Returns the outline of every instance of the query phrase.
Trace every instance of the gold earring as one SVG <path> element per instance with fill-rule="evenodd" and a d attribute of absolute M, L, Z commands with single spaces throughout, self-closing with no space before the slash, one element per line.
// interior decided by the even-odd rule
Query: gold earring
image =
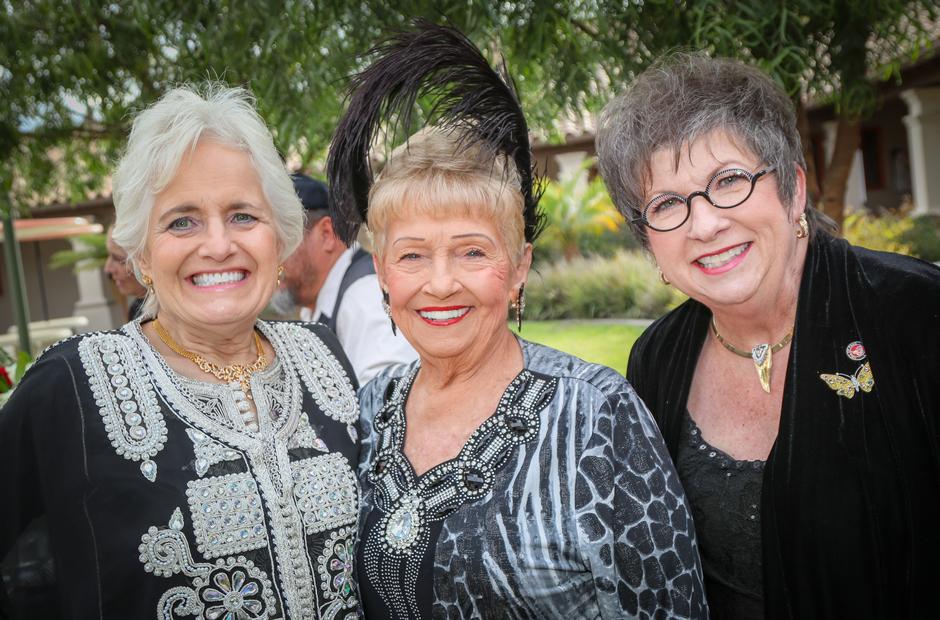
<path fill-rule="evenodd" d="M 277 286 L 280 286 L 285 272 L 285 269 L 283 265 L 279 265 L 277 271 Z"/>
<path fill-rule="evenodd" d="M 664 274 L 661 269 L 657 267 L 662 284 L 666 286 L 670 286 L 672 284 L 671 283 Z"/>
<path fill-rule="evenodd" d="M 143 285 L 152 291 L 153 287 L 153 281 L 151 277 L 145 274 L 142 274 L 141 278 Z"/>
<path fill-rule="evenodd" d="M 796 231 L 796 236 L 799 240 L 807 237 L 809 233 L 809 225 L 807 219 L 805 211 L 800 215 L 798 220 L 799 228 L 797 232 Z"/>

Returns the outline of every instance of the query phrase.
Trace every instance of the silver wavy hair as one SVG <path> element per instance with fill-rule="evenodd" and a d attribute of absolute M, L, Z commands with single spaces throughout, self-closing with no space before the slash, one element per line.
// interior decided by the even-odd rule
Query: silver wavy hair
<path fill-rule="evenodd" d="M 601 114 L 596 142 L 600 171 L 615 204 L 627 220 L 637 217 L 644 207 L 645 192 L 649 181 L 651 159 L 656 151 L 667 149 L 674 154 L 677 169 L 682 148 L 716 130 L 723 131 L 767 165 L 774 166 L 779 198 L 790 210 L 796 191 L 796 165 L 806 169 L 793 103 L 782 88 L 761 70 L 735 60 L 710 58 L 702 53 L 677 53 L 661 60 L 639 75 L 628 90 L 608 103 Z M 631 224 L 635 236 L 648 248 L 648 231 L 640 221 Z M 807 215 L 813 229 L 821 214 L 809 206 L 807 197 Z"/>
<path fill-rule="evenodd" d="M 157 195 L 172 181 L 184 156 L 193 150 L 201 139 L 209 138 L 221 144 L 246 151 L 257 173 L 265 196 L 272 208 L 274 226 L 280 246 L 280 260 L 286 259 L 300 243 L 303 235 L 303 210 L 286 168 L 275 147 L 270 131 L 256 110 L 254 98 L 248 90 L 212 82 L 199 86 L 188 85 L 172 89 L 134 119 L 126 147 L 113 178 L 113 197 L 116 213 L 113 240 L 125 250 L 138 280 L 142 280 L 136 259 L 146 251 L 150 216 Z M 142 309 L 142 317 L 155 317 L 159 309 L 157 298 L 149 291 Z"/>

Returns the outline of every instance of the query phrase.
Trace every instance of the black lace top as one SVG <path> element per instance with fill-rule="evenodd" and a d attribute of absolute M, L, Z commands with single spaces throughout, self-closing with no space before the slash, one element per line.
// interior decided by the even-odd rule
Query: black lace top
<path fill-rule="evenodd" d="M 735 459 L 704 441 L 698 427 L 686 412 L 677 454 L 677 469 L 692 510 L 705 576 L 706 594 L 713 619 L 733 618 L 738 620 L 764 617 L 760 501 L 764 461 L 743 461 Z"/>

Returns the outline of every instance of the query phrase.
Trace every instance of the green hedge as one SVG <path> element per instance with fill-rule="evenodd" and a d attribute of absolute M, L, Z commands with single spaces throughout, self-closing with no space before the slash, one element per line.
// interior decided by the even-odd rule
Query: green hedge
<path fill-rule="evenodd" d="M 609 257 L 578 258 L 535 267 L 530 274 L 526 290 L 526 317 L 534 320 L 610 318 L 655 318 L 684 301 L 685 297 L 674 288 L 663 284 L 654 265 L 643 252 L 622 250 Z"/>

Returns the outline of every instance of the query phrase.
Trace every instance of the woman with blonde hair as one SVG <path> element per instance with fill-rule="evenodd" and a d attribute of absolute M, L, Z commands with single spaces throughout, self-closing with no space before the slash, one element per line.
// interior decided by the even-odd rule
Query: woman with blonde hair
<path fill-rule="evenodd" d="M 364 614 L 377 618 L 540 618 L 706 617 L 694 529 L 677 476 L 648 411 L 621 374 L 514 336 L 507 325 L 510 306 L 520 327 L 533 243 L 542 225 L 531 167 L 526 124 L 513 90 L 460 32 L 424 23 L 378 47 L 378 58 L 359 76 L 346 113 L 333 139 L 329 163 L 335 227 L 349 240 L 364 221 L 374 237 L 376 266 L 392 328 L 401 330 L 420 355 L 418 362 L 384 371 L 360 392 L 364 438 L 360 474 L 363 496 L 357 564 Z M 418 94 L 430 94 L 441 117 L 394 152 L 373 184 L 368 166 L 372 137 L 382 121 L 408 114 Z"/>

